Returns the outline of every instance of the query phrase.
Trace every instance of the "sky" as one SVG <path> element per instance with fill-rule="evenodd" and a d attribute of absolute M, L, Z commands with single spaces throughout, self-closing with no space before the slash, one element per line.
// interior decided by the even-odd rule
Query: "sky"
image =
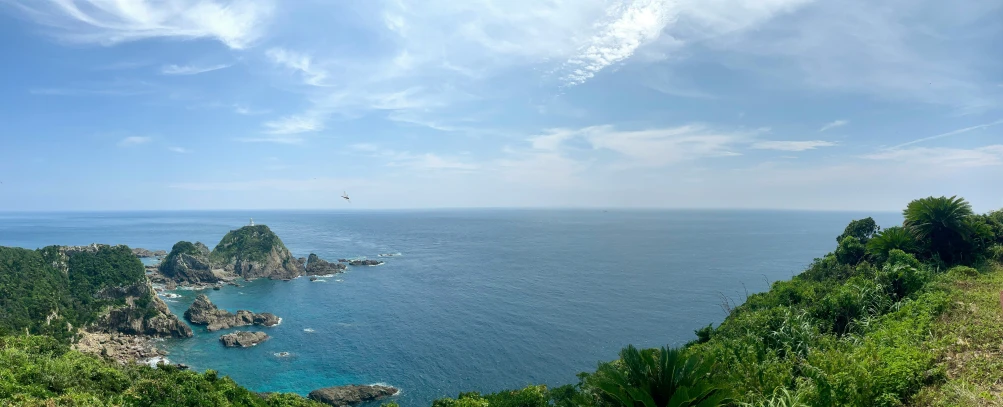
<path fill-rule="evenodd" d="M 729 208 L 898 211 L 915 197 L 961 195 L 979 211 L 1003 208 L 1003 1 L 867 0 L 819 1 L 805 0 L 287 0 L 0 0 L 0 211 L 228 209 L 362 209 L 486 207 Z"/>

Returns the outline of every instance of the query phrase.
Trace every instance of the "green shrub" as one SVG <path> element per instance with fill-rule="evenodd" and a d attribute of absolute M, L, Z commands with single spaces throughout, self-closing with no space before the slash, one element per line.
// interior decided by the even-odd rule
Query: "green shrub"
<path fill-rule="evenodd" d="M 955 266 L 948 270 L 947 275 L 953 278 L 969 278 L 976 277 L 980 274 L 977 269 L 967 266 Z"/>

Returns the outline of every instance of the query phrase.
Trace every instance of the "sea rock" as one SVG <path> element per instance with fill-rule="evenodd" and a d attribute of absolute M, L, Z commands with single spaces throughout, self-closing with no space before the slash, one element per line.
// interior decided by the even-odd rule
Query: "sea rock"
<path fill-rule="evenodd" d="M 224 346 L 229 347 L 249 347 L 254 346 L 270 338 L 265 332 L 256 332 L 238 331 L 221 336 L 220 339 Z"/>
<path fill-rule="evenodd" d="M 347 385 L 324 388 L 315 390 L 309 393 L 309 398 L 332 406 L 341 407 L 353 405 L 362 402 L 371 401 L 395 395 L 399 390 L 390 386 L 374 385 Z"/>
<path fill-rule="evenodd" d="M 135 363 L 141 363 L 142 361 L 163 356 L 168 353 L 156 347 L 157 342 L 154 338 L 114 333 L 103 333 L 82 331 L 78 341 L 71 346 L 81 352 L 98 356 L 115 361 L 120 364 Z"/>
<path fill-rule="evenodd" d="M 198 325 L 205 325 L 208 331 L 213 331 L 235 327 L 251 325 L 256 325 L 269 327 L 276 325 L 280 322 L 280 318 L 270 313 L 266 313 L 256 314 L 250 311 L 244 310 L 239 310 L 234 314 L 227 311 L 219 309 L 216 305 L 212 303 L 206 295 L 200 294 L 189 308 L 184 314 L 184 317 L 192 323 Z"/>
<path fill-rule="evenodd" d="M 323 275 L 342 273 L 347 267 L 344 263 L 331 263 L 320 258 L 315 254 L 311 253 L 308 258 L 306 263 L 305 270 L 306 275 Z"/>
<path fill-rule="evenodd" d="M 247 226 L 228 232 L 212 251 L 211 256 L 213 263 L 234 274 L 249 279 L 257 278 L 288 279 L 297 277 L 303 274 L 303 267 L 292 255 L 279 238 L 264 224 L 254 226 Z"/>
<path fill-rule="evenodd" d="M 163 250 L 158 250 L 152 251 L 147 249 L 141 248 L 133 248 L 132 250 L 134 255 L 141 258 L 160 257 L 166 256 L 167 252 Z"/>
<path fill-rule="evenodd" d="M 159 273 L 165 277 L 178 283 L 203 284 L 212 284 L 221 280 L 213 271 L 209 249 L 200 242 L 193 243 L 182 241 L 175 244 L 171 251 L 161 263 L 158 269 Z"/>
<path fill-rule="evenodd" d="M 351 260 L 348 264 L 352 266 L 376 266 L 384 264 L 384 262 L 383 261 L 373 260 Z"/>

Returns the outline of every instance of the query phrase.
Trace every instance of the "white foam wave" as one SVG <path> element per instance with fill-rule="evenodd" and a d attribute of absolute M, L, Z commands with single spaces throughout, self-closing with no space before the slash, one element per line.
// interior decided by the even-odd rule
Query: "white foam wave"
<path fill-rule="evenodd" d="M 303 331 L 306 332 L 311 333 L 315 332 L 315 330 L 311 328 L 304 328 Z"/>
<path fill-rule="evenodd" d="M 278 357 L 287 357 L 291 356 L 291 353 L 287 352 L 277 352 L 272 354 L 275 356 Z"/>
<path fill-rule="evenodd" d="M 324 279 L 314 279 L 310 281 L 314 282 L 326 282 L 326 280 Z"/>
<path fill-rule="evenodd" d="M 279 317 L 278 320 L 279 321 L 275 324 L 271 326 L 274 326 L 272 327 L 280 325 L 282 323 L 283 319 L 284 318 Z"/>
<path fill-rule="evenodd" d="M 179 298 L 182 296 L 181 295 L 174 293 L 166 292 L 162 292 L 158 294 L 158 295 L 165 298 Z"/>
<path fill-rule="evenodd" d="M 172 363 L 165 357 L 160 356 L 156 357 L 155 357 L 144 360 L 140 363 L 148 365 L 151 367 L 156 367 L 159 363 L 170 364 Z"/>
<path fill-rule="evenodd" d="M 396 392 L 391 395 L 392 396 L 398 396 L 402 394 L 402 389 L 396 387 L 387 383 L 383 382 L 378 382 L 369 384 L 371 386 L 379 386 L 390 387 L 396 389 Z"/>
<path fill-rule="evenodd" d="M 340 279 L 337 279 L 334 281 L 338 282 L 342 282 L 344 280 Z"/>

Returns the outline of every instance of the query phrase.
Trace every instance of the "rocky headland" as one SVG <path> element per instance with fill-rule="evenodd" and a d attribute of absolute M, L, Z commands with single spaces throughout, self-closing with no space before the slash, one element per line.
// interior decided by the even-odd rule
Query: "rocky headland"
<path fill-rule="evenodd" d="M 239 331 L 223 335 L 220 338 L 220 342 L 227 347 L 249 347 L 254 346 L 270 338 L 265 332 L 257 332 Z"/>
<path fill-rule="evenodd" d="M 235 327 L 253 325 L 270 327 L 279 324 L 281 319 L 270 313 L 261 313 L 257 314 L 250 311 L 242 310 L 238 310 L 235 314 L 228 311 L 219 309 L 216 305 L 212 303 L 206 295 L 200 294 L 195 300 L 188 310 L 184 313 L 184 317 L 192 323 L 198 325 L 205 325 L 208 332 Z"/>
<path fill-rule="evenodd" d="M 315 390 L 309 393 L 308 397 L 313 400 L 337 407 L 345 407 L 364 402 L 376 400 L 397 394 L 399 390 L 393 387 L 380 385 L 347 385 L 324 388 Z"/>

